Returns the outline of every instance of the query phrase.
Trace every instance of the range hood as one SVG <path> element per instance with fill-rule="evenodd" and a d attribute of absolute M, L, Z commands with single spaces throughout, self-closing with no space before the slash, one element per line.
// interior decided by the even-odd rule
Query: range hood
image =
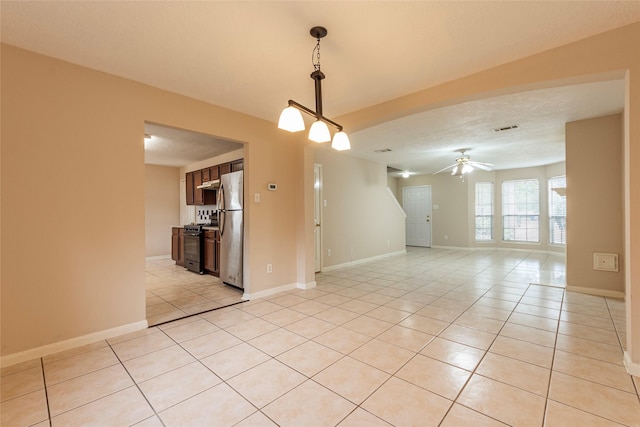
<path fill-rule="evenodd" d="M 213 180 L 204 182 L 196 187 L 197 189 L 210 190 L 216 190 L 219 188 L 220 184 L 220 180 L 218 178 L 217 180 Z"/>

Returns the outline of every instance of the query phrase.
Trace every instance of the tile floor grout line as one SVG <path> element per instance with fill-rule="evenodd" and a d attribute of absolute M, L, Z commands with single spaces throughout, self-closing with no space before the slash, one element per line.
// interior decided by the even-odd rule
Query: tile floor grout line
<path fill-rule="evenodd" d="M 120 364 L 136 387 L 139 392 L 152 410 L 157 419 L 159 420 L 162 426 L 166 427 L 164 422 L 155 408 L 151 403 L 140 387 L 137 381 L 133 377 L 120 357 L 107 340 L 107 344 L 117 359 Z M 138 423 L 152 417 L 148 417 L 136 422 Z M 160 329 L 157 330 L 161 331 Z"/>
<path fill-rule="evenodd" d="M 559 315 L 556 326 L 556 330 L 553 349 L 552 353 L 551 364 L 549 368 L 549 376 L 543 411 L 543 416 L 542 423 L 541 427 L 544 427 L 547 416 L 547 411 L 548 405 L 550 398 L 549 398 L 552 379 L 554 370 L 553 369 L 555 363 L 555 359 L 557 348 L 558 336 L 560 333 L 559 329 L 562 316 L 562 309 L 566 296 L 566 290 L 564 290 L 561 302 Z"/>
<path fill-rule="evenodd" d="M 50 406 L 49 400 L 47 383 L 45 374 L 43 358 L 40 358 L 40 364 L 43 380 L 44 389 L 47 412 L 49 427 L 51 427 L 52 423 L 51 411 Z"/>
<path fill-rule="evenodd" d="M 483 355 L 475 366 L 471 373 L 453 400 L 453 403 L 447 412 L 438 425 L 442 424 L 442 423 L 449 413 L 451 409 L 456 403 L 468 408 L 483 415 L 501 422 L 503 422 L 494 418 L 489 415 L 482 413 L 461 403 L 458 403 L 458 400 L 461 395 L 473 376 L 476 375 L 477 370 L 486 356 L 490 351 L 490 349 L 500 335 L 500 333 L 506 325 L 510 317 L 512 316 L 515 309 L 526 293 L 530 287 L 530 283 L 525 290 L 507 318 L 500 329 L 495 335 L 495 337 L 485 351 Z M 516 388 L 521 389 L 510 384 L 507 384 L 501 381 L 496 380 L 489 378 L 490 379 Z M 467 311 L 465 310 L 461 315 Z M 472 306 L 476 304 L 474 303 Z M 481 376 L 483 375 L 477 374 Z"/>

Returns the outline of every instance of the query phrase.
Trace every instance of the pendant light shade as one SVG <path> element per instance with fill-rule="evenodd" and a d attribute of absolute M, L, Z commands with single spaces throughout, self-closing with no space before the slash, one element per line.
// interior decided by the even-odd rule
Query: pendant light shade
<path fill-rule="evenodd" d="M 350 142 L 347 134 L 342 131 L 338 131 L 334 136 L 332 142 L 332 148 L 339 151 L 350 150 Z"/>
<path fill-rule="evenodd" d="M 320 120 L 316 120 L 312 125 L 309 132 L 309 139 L 315 142 L 321 143 L 330 141 L 331 139 L 330 133 L 326 123 Z"/>
<path fill-rule="evenodd" d="M 278 124 L 278 128 L 291 132 L 296 132 L 301 131 L 305 129 L 305 125 L 301 114 L 299 110 L 291 106 L 284 108 L 280 116 Z"/>

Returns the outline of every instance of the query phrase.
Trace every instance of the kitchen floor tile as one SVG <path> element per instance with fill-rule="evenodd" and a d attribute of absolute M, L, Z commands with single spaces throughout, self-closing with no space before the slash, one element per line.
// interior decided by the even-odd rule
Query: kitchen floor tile
<path fill-rule="evenodd" d="M 48 400 L 51 416 L 54 417 L 60 414 L 134 385 L 134 383 L 122 365 L 118 364 L 95 371 L 48 387 Z"/>
<path fill-rule="evenodd" d="M 158 414 L 166 427 L 203 426 L 211 425 L 213 419 L 218 426 L 232 426 L 256 412 L 256 408 L 224 382 L 176 405 Z"/>
<path fill-rule="evenodd" d="M 309 339 L 313 338 L 335 328 L 337 325 L 312 317 L 308 317 L 294 323 L 287 325 L 285 329 Z"/>
<path fill-rule="evenodd" d="M 127 361 L 123 363 L 128 372 L 134 380 L 138 383 L 183 366 L 195 361 L 196 359 L 186 351 L 178 345 L 174 345 Z"/>
<path fill-rule="evenodd" d="M 303 319 L 307 318 L 307 315 L 287 308 L 283 308 L 283 309 L 261 316 L 261 319 L 265 320 L 281 327 L 291 324 Z"/>
<path fill-rule="evenodd" d="M 346 357 L 336 362 L 313 377 L 313 380 L 326 387 L 341 396 L 356 404 L 360 404 L 363 401 L 390 377 L 390 374 L 384 372 L 350 357 Z"/>
<path fill-rule="evenodd" d="M 249 341 L 250 344 L 267 354 L 274 357 L 307 341 L 307 339 L 299 335 L 282 328 L 280 328 Z"/>
<path fill-rule="evenodd" d="M 408 382 L 423 388 L 453 401 L 467 381 L 471 374 L 470 372 L 422 355 L 418 355 L 397 372 L 395 376 Z"/>
<path fill-rule="evenodd" d="M 153 411 L 148 404 L 140 392 L 136 387 L 130 387 L 87 404 L 73 410 L 52 418 L 52 427 L 103 425 L 107 419 L 110 425 L 132 425 L 153 415 Z"/>
<path fill-rule="evenodd" d="M 364 426 L 369 427 L 392 427 L 392 425 L 386 422 L 380 418 L 358 407 L 358 408 L 346 417 L 337 427 L 360 427 Z"/>
<path fill-rule="evenodd" d="M 474 374 L 463 390 L 457 402 L 465 406 L 504 423 L 510 425 L 539 427 L 542 423 L 544 415 L 545 402 L 544 398 L 517 388 Z"/>
<path fill-rule="evenodd" d="M 414 352 L 418 352 L 432 340 L 435 336 L 412 329 L 400 325 L 396 325 L 377 336 L 377 339 L 390 343 Z"/>
<path fill-rule="evenodd" d="M 234 425 L 234 427 L 277 427 L 279 426 L 272 421 L 265 415 L 259 411 L 254 413 L 240 422 Z"/>
<path fill-rule="evenodd" d="M 206 320 L 191 317 L 189 322 L 178 326 L 163 329 L 164 333 L 178 343 L 204 335 L 221 329 Z"/>
<path fill-rule="evenodd" d="M 367 343 L 350 353 L 351 357 L 388 373 L 392 374 L 416 355 L 416 353 L 386 342 L 377 339 L 373 339 Z"/>
<path fill-rule="evenodd" d="M 501 329 L 500 336 L 502 336 L 517 339 L 531 343 L 540 345 L 551 348 L 555 346 L 556 335 L 555 333 L 539 329 L 507 322 L 502 330 Z"/>
<path fill-rule="evenodd" d="M 452 404 L 452 402 L 435 394 L 397 378 L 392 377 L 370 397 L 362 404 L 362 408 L 394 426 L 421 426 L 425 427 L 438 426 Z"/>
<path fill-rule="evenodd" d="M 354 404 L 318 384 L 312 380 L 308 380 L 297 387 L 263 408 L 263 412 L 278 425 L 285 426 L 291 426 L 320 427 L 337 425 L 343 419 L 355 408 Z"/>
<path fill-rule="evenodd" d="M 341 325 L 354 319 L 361 316 L 357 313 L 340 308 L 335 307 L 328 310 L 315 314 L 314 317 L 331 323 L 337 325 Z"/>
<path fill-rule="evenodd" d="M 409 316 L 400 322 L 398 325 L 432 335 L 436 335 L 448 327 L 450 323 L 421 315 L 424 310 L 421 310 L 417 313 Z"/>
<path fill-rule="evenodd" d="M 272 331 L 279 328 L 278 326 L 265 320 L 259 318 L 256 318 L 228 327 L 224 330 L 245 341 L 246 341 Z"/>
<path fill-rule="evenodd" d="M 61 359 L 44 359 L 44 371 L 46 382 L 48 386 L 86 374 L 106 367 L 115 365 L 119 363 L 118 359 L 110 347 L 100 347 L 102 348 L 85 352 Z"/>
<path fill-rule="evenodd" d="M 278 360 L 306 376 L 311 377 L 345 356 L 341 353 L 312 341 L 308 341 L 277 356 Z"/>
<path fill-rule="evenodd" d="M 556 350 L 554 359 L 553 370 L 569 375 L 598 383 L 607 386 L 616 388 L 631 393 L 635 393 L 636 391 L 630 376 L 627 372 L 624 366 L 609 363 L 567 352 Z"/>
<path fill-rule="evenodd" d="M 553 348 L 499 335 L 490 348 L 489 352 L 502 355 L 546 368 L 551 368 L 554 351 Z"/>
<path fill-rule="evenodd" d="M 338 327 L 321 335 L 312 340 L 316 342 L 338 351 L 344 354 L 348 354 L 365 343 L 371 340 L 371 337 L 342 327 Z"/>
<path fill-rule="evenodd" d="M 465 426 L 482 427 L 507 427 L 508 425 L 489 417 L 458 404 L 454 404 L 448 414 L 440 425 L 440 427 L 461 427 Z"/>
<path fill-rule="evenodd" d="M 580 410 L 551 400 L 549 400 L 547 404 L 545 419 L 545 427 L 564 427 L 573 425 L 583 427 L 622 427 L 623 425 Z"/>
<path fill-rule="evenodd" d="M 0 401 L 4 402 L 4 401 L 30 393 L 44 388 L 44 380 L 41 367 L 38 363 L 38 366 L 16 372 L 9 375 L 3 375 L 0 381 Z"/>
<path fill-rule="evenodd" d="M 117 343 L 112 345 L 113 350 L 121 361 L 125 361 L 137 357 L 174 345 L 176 343 L 159 329 L 156 329 L 157 332 L 146 335 L 126 341 Z"/>
<path fill-rule="evenodd" d="M 224 330 L 220 330 L 215 332 L 203 335 L 193 339 L 184 342 L 180 344 L 181 346 L 195 357 L 200 359 L 241 343 L 243 341 Z"/>
<path fill-rule="evenodd" d="M 426 356 L 452 365 L 472 372 L 476 367 L 484 355 L 486 351 L 459 343 L 436 337 L 433 341 L 428 344 L 420 353 Z"/>
<path fill-rule="evenodd" d="M 307 378 L 284 364 L 271 358 L 270 360 L 246 371 L 228 380 L 227 383 L 254 405 L 259 408 L 263 407 L 297 386 L 306 380 Z"/>
<path fill-rule="evenodd" d="M 489 352 L 486 355 L 476 370 L 476 373 L 483 376 L 530 392 L 546 398 L 551 373 L 549 369 L 514 359 Z"/>
<path fill-rule="evenodd" d="M 270 356 L 252 346 L 246 343 L 240 343 L 240 344 L 201 359 L 202 363 L 223 380 L 227 380 L 270 359 Z"/>
<path fill-rule="evenodd" d="M 47 399 L 44 388 L 5 401 L 0 404 L 0 425 L 7 426 L 29 426 L 42 421 L 48 421 Z"/>
<path fill-rule="evenodd" d="M 554 371 L 552 375 L 549 393 L 549 399 L 624 425 L 637 425 L 640 418 L 640 405 L 637 394 L 628 393 L 620 390 L 585 380 Z"/>
<path fill-rule="evenodd" d="M 374 337 L 391 328 L 395 324 L 382 320 L 370 317 L 369 314 L 361 316 L 343 324 L 342 327 L 352 330 L 370 337 Z"/>
<path fill-rule="evenodd" d="M 193 362 L 182 367 L 175 369 L 146 381 L 139 384 L 140 389 L 157 412 L 161 411 L 170 407 L 218 384 L 222 381 L 213 373 L 199 362 Z"/>
<path fill-rule="evenodd" d="M 452 324 L 438 336 L 440 337 L 463 344 L 468 345 L 483 350 L 487 350 L 495 339 L 496 335 L 489 333 Z"/>

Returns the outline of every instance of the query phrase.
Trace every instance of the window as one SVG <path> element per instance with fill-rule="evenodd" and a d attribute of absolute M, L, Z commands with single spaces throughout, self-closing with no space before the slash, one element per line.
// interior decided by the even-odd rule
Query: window
<path fill-rule="evenodd" d="M 493 192 L 494 184 L 490 182 L 477 182 L 475 186 L 475 241 L 493 241 Z"/>
<path fill-rule="evenodd" d="M 549 179 L 549 210 L 550 244 L 566 245 L 566 176 L 560 176 L 558 177 L 553 177 Z"/>
<path fill-rule="evenodd" d="M 536 179 L 526 179 L 528 180 L 504 181 L 502 187 L 503 241 L 530 242 L 539 242 L 539 181 Z"/>

